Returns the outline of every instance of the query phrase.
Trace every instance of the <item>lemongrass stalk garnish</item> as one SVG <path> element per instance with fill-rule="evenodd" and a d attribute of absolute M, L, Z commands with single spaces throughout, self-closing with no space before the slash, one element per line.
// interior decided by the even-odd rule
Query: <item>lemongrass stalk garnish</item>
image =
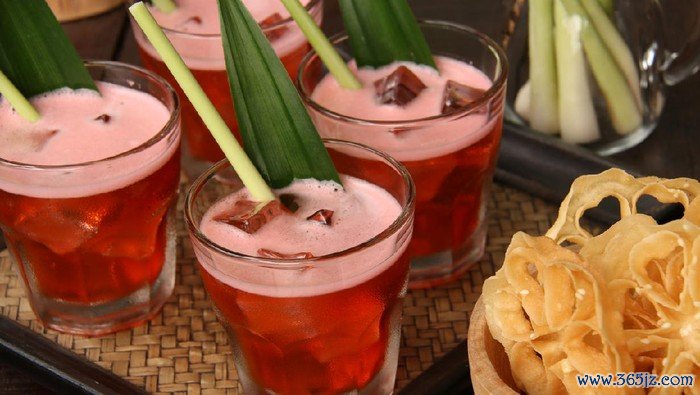
<path fill-rule="evenodd" d="M 162 59 L 200 116 L 255 201 L 263 203 L 275 200 L 275 196 L 234 136 L 199 84 L 163 32 L 146 7 L 141 1 L 132 5 L 129 9 L 134 18 Z"/>
<path fill-rule="evenodd" d="M 167 14 L 173 12 L 177 7 L 175 3 L 171 0 L 151 0 L 152 4 L 160 11 Z"/>
<path fill-rule="evenodd" d="M 36 109 L 32 105 L 12 83 L 0 69 L 0 95 L 5 98 L 19 115 L 31 122 L 35 122 L 40 119 L 40 115 Z"/>
<path fill-rule="evenodd" d="M 614 13 L 614 9 L 615 5 L 614 4 L 614 0 L 597 0 L 600 5 L 604 10 L 608 16 L 612 18 Z"/>
<path fill-rule="evenodd" d="M 315 22 L 304 6 L 297 0 L 281 0 L 284 5 L 290 14 L 304 34 L 309 42 L 340 86 L 346 89 L 361 89 L 362 85 Z"/>

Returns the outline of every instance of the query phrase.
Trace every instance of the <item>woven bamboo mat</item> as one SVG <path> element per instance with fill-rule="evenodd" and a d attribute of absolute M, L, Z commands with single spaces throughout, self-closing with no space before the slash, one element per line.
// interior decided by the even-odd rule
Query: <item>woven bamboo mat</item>
<path fill-rule="evenodd" d="M 197 271 L 194 255 L 181 219 L 179 225 L 178 269 L 175 291 L 160 314 L 148 323 L 140 327 L 99 338 L 86 338 L 58 333 L 44 328 L 35 319 L 25 296 L 21 279 L 7 251 L 0 252 L 0 313 L 13 319 L 46 337 L 154 393 L 211 394 L 239 392 L 238 380 L 225 331 L 218 323 Z M 396 388 L 401 388 L 467 337 L 468 316 L 480 294 L 483 280 L 494 273 L 502 263 L 504 254 L 511 237 L 517 231 L 526 231 L 531 234 L 543 234 L 556 216 L 556 208 L 528 195 L 496 184 L 489 205 L 489 227 L 486 254 L 475 268 L 460 281 L 434 289 L 410 291 L 404 303 L 403 332 Z"/>

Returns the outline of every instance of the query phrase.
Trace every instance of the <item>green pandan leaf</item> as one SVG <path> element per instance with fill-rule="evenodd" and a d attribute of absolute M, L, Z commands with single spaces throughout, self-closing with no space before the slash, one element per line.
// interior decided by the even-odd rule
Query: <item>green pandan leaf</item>
<path fill-rule="evenodd" d="M 396 61 L 408 61 L 429 66 L 436 68 L 430 49 L 406 0 L 339 0 L 340 8 L 351 46 L 358 66 L 380 67 Z"/>
<path fill-rule="evenodd" d="M 225 55 L 230 84 L 245 150 L 271 188 L 280 188 L 289 185 L 293 180 L 310 178 L 340 182 L 338 174 L 289 76 L 258 25 L 240 0 L 219 0 L 219 4 Z"/>
<path fill-rule="evenodd" d="M 78 54 L 45 1 L 41 0 L 0 0 L 0 68 L 24 96 L 30 97 L 66 87 L 74 89 L 86 88 L 97 91 L 95 84 Z"/>

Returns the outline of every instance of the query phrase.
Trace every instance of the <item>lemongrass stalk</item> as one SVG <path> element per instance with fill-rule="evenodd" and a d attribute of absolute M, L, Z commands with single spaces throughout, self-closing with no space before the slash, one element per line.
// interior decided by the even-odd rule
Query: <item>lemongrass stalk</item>
<path fill-rule="evenodd" d="M 602 8 L 598 0 L 583 0 L 582 4 L 601 38 L 613 57 L 623 73 L 640 109 L 643 107 L 641 96 L 640 81 L 638 70 L 634 58 L 630 49 L 612 21 L 606 14 L 606 10 Z"/>
<path fill-rule="evenodd" d="M 531 94 L 531 105 L 530 124 L 533 129 L 540 132 L 550 134 L 556 134 L 559 129 L 557 90 L 557 82 L 554 41 L 553 0 L 529 0 L 529 34 L 528 38 L 529 46 Z"/>
<path fill-rule="evenodd" d="M 31 122 L 37 122 L 40 118 L 40 114 L 7 77 L 0 69 L 0 95 L 6 99 L 19 115 Z"/>
<path fill-rule="evenodd" d="M 579 0 L 561 0 L 568 14 L 579 18 L 581 25 L 581 40 L 592 73 L 601 91 L 605 97 L 608 113 L 616 132 L 623 135 L 631 133 L 642 124 L 642 115 L 634 95 L 630 89 L 624 74 L 616 62 L 593 25 Z"/>
<path fill-rule="evenodd" d="M 529 123 L 532 110 L 531 107 L 531 84 L 529 80 L 524 83 L 517 93 L 514 104 L 515 112 L 522 118 Z"/>
<path fill-rule="evenodd" d="M 614 1 L 616 0 L 596 0 L 602 8 L 607 14 L 608 16 L 612 18 L 614 13 Z"/>
<path fill-rule="evenodd" d="M 173 12 L 177 7 L 175 3 L 171 0 L 151 0 L 154 6 L 160 11 L 167 14 Z"/>
<path fill-rule="evenodd" d="M 560 132 L 562 140 L 570 143 L 583 144 L 595 141 L 600 138 L 600 131 L 589 84 L 584 51 L 580 39 L 581 27 L 581 21 L 578 17 L 568 15 L 560 0 L 554 0 L 555 30 L 555 41 L 557 68 Z"/>
<path fill-rule="evenodd" d="M 311 45 L 318 54 L 320 58 L 341 87 L 354 90 L 362 88 L 362 84 L 356 77 L 315 22 L 304 6 L 297 0 L 281 0 L 284 5 L 290 14 L 304 34 Z"/>
<path fill-rule="evenodd" d="M 246 187 L 254 200 L 262 203 L 275 200 L 275 196 L 238 142 L 193 75 L 143 3 L 139 2 L 132 5 L 129 9 L 134 18 L 162 59 L 196 110 Z"/>

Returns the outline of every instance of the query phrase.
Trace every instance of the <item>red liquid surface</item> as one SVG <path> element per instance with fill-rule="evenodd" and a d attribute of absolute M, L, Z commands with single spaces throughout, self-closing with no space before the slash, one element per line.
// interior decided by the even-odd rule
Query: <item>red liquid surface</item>
<path fill-rule="evenodd" d="M 17 195 L 0 190 L 0 223 L 7 239 L 9 247 L 20 267 L 30 290 L 31 276 L 35 278 L 40 292 L 46 298 L 84 304 L 97 303 L 119 299 L 155 281 L 163 266 L 166 237 L 165 216 L 176 196 L 180 174 L 179 155 L 177 151 L 164 166 L 149 176 L 127 187 L 115 191 L 87 197 L 62 199 L 36 198 Z"/>
<path fill-rule="evenodd" d="M 182 103 L 182 125 L 189 149 L 189 153 L 194 159 L 207 162 L 216 162 L 224 158 L 223 153 L 190 102 L 186 97 L 163 62 L 159 59 L 154 58 L 147 52 L 140 48 L 139 51 L 145 67 L 165 78 L 177 91 Z M 230 92 L 228 76 L 226 70 L 201 70 L 191 69 L 193 74 L 222 117 L 239 141 L 241 142 L 234 107 Z M 309 45 L 305 44 L 280 59 L 291 77 L 296 77 L 297 71 L 303 57 L 309 50 Z"/>
<path fill-rule="evenodd" d="M 385 271 L 365 283 L 333 293 L 307 297 L 277 298 L 248 293 L 234 288 L 219 281 L 200 266 L 205 286 L 217 309 L 217 313 L 234 340 L 236 358 L 242 358 L 243 363 L 238 362 L 239 369 L 243 364 L 248 371 L 238 373 L 247 376 L 261 388 L 281 394 L 323 394 L 340 393 L 363 388 L 374 378 L 383 366 L 389 340 L 392 319 L 398 319 L 395 311 L 401 308 L 402 292 L 408 272 L 408 260 L 405 254 Z M 400 326 L 394 323 L 395 331 Z"/>
<path fill-rule="evenodd" d="M 407 167 L 413 178 L 416 185 L 417 197 L 413 237 L 409 246 L 410 257 L 429 255 L 440 251 L 453 250 L 453 262 L 457 262 L 472 246 L 468 240 L 479 225 L 482 202 L 494 171 L 502 132 L 502 120 L 499 119 L 485 137 L 470 146 L 446 155 L 425 160 L 401 162 Z"/>

